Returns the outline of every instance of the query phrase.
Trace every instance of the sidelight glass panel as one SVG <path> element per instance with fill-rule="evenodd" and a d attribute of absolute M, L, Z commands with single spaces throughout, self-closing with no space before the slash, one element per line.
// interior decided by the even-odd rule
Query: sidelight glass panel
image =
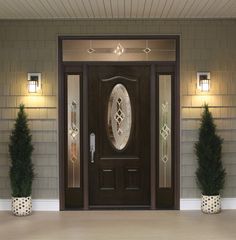
<path fill-rule="evenodd" d="M 81 172 L 80 165 L 80 75 L 68 75 L 67 80 L 67 107 L 68 133 L 68 188 L 80 188 L 80 170 Z"/>
<path fill-rule="evenodd" d="M 63 40 L 63 61 L 176 61 L 176 43 L 175 39 L 130 39 L 94 40 Z"/>
<path fill-rule="evenodd" d="M 159 75 L 159 131 L 159 187 L 162 188 L 170 188 L 171 186 L 171 178 L 172 180 L 171 171 L 171 160 L 172 162 L 171 155 L 171 75 Z"/>
<path fill-rule="evenodd" d="M 130 136 L 132 120 L 131 105 L 130 98 L 126 88 L 123 84 L 116 84 L 112 90 L 110 96 L 108 104 L 107 119 L 107 126 L 108 136 L 110 140 L 114 147 L 118 150 L 122 150 L 126 146 Z"/>

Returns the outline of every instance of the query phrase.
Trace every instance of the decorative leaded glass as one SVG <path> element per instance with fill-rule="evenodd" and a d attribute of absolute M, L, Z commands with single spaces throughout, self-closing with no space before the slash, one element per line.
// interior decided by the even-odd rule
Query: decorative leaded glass
<path fill-rule="evenodd" d="M 68 39 L 62 41 L 63 49 L 63 61 L 124 61 L 176 61 L 176 43 L 174 39 L 110 39 L 94 40 L 79 39 L 81 40 L 75 39 L 67 40 Z"/>
<path fill-rule="evenodd" d="M 171 178 L 172 180 L 171 173 L 171 75 L 159 75 L 159 105 L 159 119 L 160 123 L 159 130 L 159 153 L 159 187 L 163 188 L 167 188 L 171 187 Z"/>
<path fill-rule="evenodd" d="M 108 104 L 107 123 L 108 135 L 110 140 L 113 145 L 117 150 L 121 150 L 124 149 L 128 142 L 130 136 L 132 120 L 131 104 L 129 95 L 126 88 L 123 84 L 116 84 L 113 88 L 111 92 Z"/>
<path fill-rule="evenodd" d="M 67 100 L 68 104 L 67 108 L 68 134 L 68 187 L 72 188 L 76 188 L 80 187 L 80 131 L 79 125 L 80 113 L 80 104 L 79 106 L 80 98 L 80 76 L 78 75 L 68 75 L 67 81 L 68 89 L 68 98 Z"/>

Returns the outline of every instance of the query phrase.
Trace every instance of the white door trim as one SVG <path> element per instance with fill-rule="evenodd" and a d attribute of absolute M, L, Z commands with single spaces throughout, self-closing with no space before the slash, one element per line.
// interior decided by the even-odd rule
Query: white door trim
<path fill-rule="evenodd" d="M 32 202 L 32 207 L 33 211 L 59 211 L 59 199 L 33 199 Z M 0 211 L 7 211 L 11 210 L 11 199 L 0 199 Z"/>
<path fill-rule="evenodd" d="M 201 208 L 201 199 L 199 198 L 183 198 L 181 199 L 180 200 L 180 210 L 200 210 Z M 236 198 L 222 198 L 222 209 L 236 209 Z"/>

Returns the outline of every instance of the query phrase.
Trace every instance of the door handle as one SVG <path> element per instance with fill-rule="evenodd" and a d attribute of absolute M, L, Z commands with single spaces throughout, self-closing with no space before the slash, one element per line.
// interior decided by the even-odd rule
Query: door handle
<path fill-rule="evenodd" d="M 90 158 L 91 163 L 94 163 L 95 147 L 95 135 L 96 134 L 92 133 L 90 135 L 90 148 L 91 160 Z"/>

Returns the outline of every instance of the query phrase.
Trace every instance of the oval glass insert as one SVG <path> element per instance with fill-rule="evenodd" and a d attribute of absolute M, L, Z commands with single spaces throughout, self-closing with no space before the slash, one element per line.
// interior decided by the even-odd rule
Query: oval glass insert
<path fill-rule="evenodd" d="M 127 144 L 130 136 L 132 120 L 131 104 L 129 95 L 126 88 L 123 84 L 116 84 L 113 88 L 112 90 L 109 98 L 108 109 L 107 121 L 108 135 L 113 146 L 118 150 L 122 150 Z"/>

